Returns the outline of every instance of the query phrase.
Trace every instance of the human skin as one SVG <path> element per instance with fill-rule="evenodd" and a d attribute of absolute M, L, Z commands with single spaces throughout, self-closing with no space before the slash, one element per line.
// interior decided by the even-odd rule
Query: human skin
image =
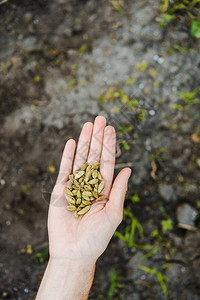
<path fill-rule="evenodd" d="M 131 172 L 131 168 L 124 168 L 118 175 L 112 185 L 114 171 L 115 161 L 116 135 L 115 130 L 112 126 L 106 126 L 106 119 L 102 116 L 98 116 L 93 123 L 88 122 L 84 124 L 78 142 L 75 158 L 74 157 L 76 144 L 73 138 L 67 141 L 62 158 L 58 178 L 52 193 L 49 207 L 48 220 L 49 248 L 50 258 L 35 300 L 83 300 L 88 299 L 89 292 L 93 281 L 96 261 L 105 250 L 116 229 L 121 222 L 123 217 L 123 206 L 128 182 Z M 80 168 L 86 161 L 90 164 L 100 161 L 100 172 L 105 182 L 105 193 L 107 199 L 94 203 L 86 214 L 75 219 L 72 212 L 66 210 L 67 201 L 64 196 L 64 190 L 69 174 Z"/>

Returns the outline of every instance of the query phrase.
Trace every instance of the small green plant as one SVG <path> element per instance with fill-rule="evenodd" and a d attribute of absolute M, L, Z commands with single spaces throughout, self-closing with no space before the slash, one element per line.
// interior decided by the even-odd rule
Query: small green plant
<path fill-rule="evenodd" d="M 147 111 L 145 109 L 141 108 L 139 112 L 138 117 L 139 121 L 143 122 L 146 121 L 147 113 Z"/>
<path fill-rule="evenodd" d="M 111 271 L 110 280 L 110 284 L 107 296 L 108 296 L 108 300 L 111 300 L 113 297 L 118 291 L 118 289 L 122 288 L 124 286 L 118 282 L 119 280 L 117 272 L 113 269 Z"/>
<path fill-rule="evenodd" d="M 145 69 L 147 69 L 149 65 L 148 65 L 147 61 L 143 60 L 142 61 L 136 64 L 135 66 L 135 70 L 136 70 L 143 72 L 147 70 Z"/>
<path fill-rule="evenodd" d="M 36 263 L 41 264 L 45 263 L 47 261 L 48 257 L 48 249 L 42 249 L 42 250 L 37 253 L 36 253 L 35 257 Z"/>
<path fill-rule="evenodd" d="M 129 151 L 131 147 L 130 146 L 127 141 L 123 141 L 122 144 L 123 149 L 127 151 Z"/>
<path fill-rule="evenodd" d="M 118 127 L 119 135 L 122 136 L 126 136 L 127 135 L 133 130 L 133 126 L 131 125 L 125 126 L 127 125 L 119 125 Z"/>
<path fill-rule="evenodd" d="M 174 45 L 174 48 L 180 53 L 185 54 L 187 52 L 187 48 L 181 47 L 181 46 L 177 44 L 178 45 Z"/>
<path fill-rule="evenodd" d="M 41 80 L 42 79 L 40 75 L 35 75 L 33 79 L 33 80 L 35 83 L 39 83 Z"/>
<path fill-rule="evenodd" d="M 191 25 L 191 29 L 190 31 L 191 35 L 192 35 L 196 38 L 200 38 L 200 21 L 196 20 L 192 20 Z"/>
<path fill-rule="evenodd" d="M 188 104 L 186 105 L 190 106 L 192 105 L 200 102 L 200 99 L 196 97 L 199 91 L 199 87 L 195 88 L 192 92 L 185 91 L 187 92 L 180 91 L 178 91 L 177 90 L 176 95 L 180 96 L 181 100 L 183 100 L 185 104 Z"/>
<path fill-rule="evenodd" d="M 134 203 L 141 201 L 140 200 L 139 196 L 137 195 L 139 194 L 135 194 L 131 196 L 131 201 Z"/>
<path fill-rule="evenodd" d="M 122 0 L 111 0 L 111 4 L 114 10 L 120 13 L 121 14 L 125 14 L 124 5 L 124 1 Z"/>
<path fill-rule="evenodd" d="M 124 212 L 124 217 L 127 221 L 128 224 L 125 229 L 125 233 L 123 234 L 117 231 L 116 230 L 115 235 L 126 243 L 129 247 L 147 250 L 154 248 L 150 245 L 139 245 L 135 243 L 134 243 L 133 239 L 134 240 L 136 229 L 141 239 L 143 236 L 143 230 L 142 226 L 138 220 L 134 216 L 130 211 L 124 208 L 123 214 Z"/>
<path fill-rule="evenodd" d="M 138 268 L 148 273 L 156 276 L 159 283 L 162 289 L 164 294 L 167 298 L 168 294 L 168 292 L 167 287 L 165 282 L 168 281 L 168 278 L 160 272 L 155 268 L 152 269 L 147 267 L 143 265 L 138 265 Z"/>
<path fill-rule="evenodd" d="M 132 84 L 136 82 L 136 78 L 132 77 L 131 77 L 127 78 L 127 79 L 125 83 L 126 85 L 131 86 L 132 86 Z"/>
<path fill-rule="evenodd" d="M 75 79 L 71 79 L 69 82 L 69 84 L 73 87 L 75 87 L 77 85 L 77 81 Z"/>
<path fill-rule="evenodd" d="M 87 45 L 85 44 L 81 45 L 81 46 L 78 52 L 79 57 L 81 57 L 87 49 Z"/>
<path fill-rule="evenodd" d="M 154 87 L 158 87 L 160 84 L 161 83 L 157 80 L 154 80 L 153 85 Z"/>
<path fill-rule="evenodd" d="M 22 193 L 26 195 L 30 194 L 31 186 L 30 184 L 25 184 L 27 185 L 22 185 L 21 190 Z"/>
<path fill-rule="evenodd" d="M 162 229 L 163 231 L 172 230 L 173 228 L 173 224 L 171 219 L 166 219 L 168 220 L 162 220 L 161 225 L 162 223 Z"/>
<path fill-rule="evenodd" d="M 181 23 L 183 24 L 189 28 L 190 34 L 196 38 L 200 38 L 200 12 L 199 14 L 200 6 L 200 1 L 198 0 L 188 1 L 190 0 L 176 0 L 172 1 L 166 0 L 162 0 L 162 4 L 160 8 L 161 13 L 160 20 L 160 26 L 166 26 L 172 21 L 178 22 L 180 18 L 181 19 L 185 21 Z"/>
<path fill-rule="evenodd" d="M 135 111 L 136 110 L 139 103 L 139 100 L 137 99 L 134 99 L 130 100 L 127 104 L 129 109 Z"/>
<path fill-rule="evenodd" d="M 160 22 L 160 26 L 167 26 L 168 24 L 171 20 L 175 19 L 175 16 L 173 15 L 168 14 L 170 13 L 164 13 L 161 15 Z"/>
<path fill-rule="evenodd" d="M 175 103 L 174 105 L 173 103 L 173 108 L 176 110 L 182 110 L 183 108 L 183 106 L 179 104 Z"/>
<path fill-rule="evenodd" d="M 1 62 L 1 69 L 3 74 L 7 74 L 8 70 L 8 67 L 6 62 Z"/>

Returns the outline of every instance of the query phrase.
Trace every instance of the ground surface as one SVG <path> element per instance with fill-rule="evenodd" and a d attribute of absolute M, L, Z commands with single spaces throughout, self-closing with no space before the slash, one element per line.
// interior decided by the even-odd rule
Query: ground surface
<path fill-rule="evenodd" d="M 85 121 L 93 121 L 96 115 L 101 114 L 107 117 L 108 123 L 116 127 L 118 140 L 116 173 L 125 165 L 131 166 L 133 170 L 126 202 L 126 210 L 134 215 L 125 218 L 118 230 L 123 236 L 114 236 L 105 253 L 98 261 L 94 283 L 89 299 L 122 299 L 126 300 L 151 299 L 200 299 L 200 234 L 199 230 L 200 192 L 200 126 L 199 122 L 200 108 L 198 92 L 193 96 L 187 95 L 200 85 L 200 43 L 178 24 L 165 28 L 158 26 L 159 2 L 155 1 L 67 1 L 61 0 L 51 1 L 39 0 L 37 1 L 13 1 L 0 6 L 0 125 L 1 146 L 0 175 L 0 186 L 1 194 L 0 217 L 1 238 L 0 247 L 0 299 L 32 299 L 36 292 L 47 261 L 47 240 L 46 221 L 49 197 L 55 181 L 61 155 L 66 140 L 73 137 L 77 140 L 81 127 Z M 191 230 L 180 228 L 180 223 L 184 223 L 197 229 Z M 133 226 L 138 225 L 135 231 L 131 233 L 131 217 Z M 149 249 L 143 249 L 142 245 L 154 247 L 153 252 Z M 165 285 L 169 296 L 164 296 Z M 123 241 L 125 233 L 127 241 Z"/>

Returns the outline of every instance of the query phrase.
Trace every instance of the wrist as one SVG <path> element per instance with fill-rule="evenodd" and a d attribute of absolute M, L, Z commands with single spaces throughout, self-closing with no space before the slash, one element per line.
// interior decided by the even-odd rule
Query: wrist
<path fill-rule="evenodd" d="M 50 256 L 48 263 L 52 268 L 56 268 L 57 270 L 61 269 L 60 270 L 63 274 L 64 275 L 70 268 L 71 272 L 75 272 L 74 273 L 76 272 L 80 274 L 80 271 L 89 271 L 94 269 L 96 264 L 96 261 L 92 260 L 82 260 L 78 259 L 64 258 L 52 257 Z"/>
<path fill-rule="evenodd" d="M 50 257 L 39 291 L 36 300 L 43 300 L 47 299 L 51 300 L 73 300 L 75 299 L 84 300 L 88 299 L 88 295 L 91 287 L 94 275 L 95 269 L 95 262 L 89 262 L 77 260 L 73 260 L 65 258 L 60 258 Z"/>

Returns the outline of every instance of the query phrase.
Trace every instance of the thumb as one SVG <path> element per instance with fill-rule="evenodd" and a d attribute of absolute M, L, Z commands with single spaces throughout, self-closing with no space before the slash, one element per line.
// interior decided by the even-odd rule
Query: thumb
<path fill-rule="evenodd" d="M 131 174 L 131 169 L 129 168 L 123 168 L 117 176 L 114 182 L 110 193 L 109 200 L 106 205 L 106 208 L 112 223 L 117 223 L 117 225 L 119 225 L 123 218 L 123 211 L 124 201 L 127 190 L 128 180 Z"/>

